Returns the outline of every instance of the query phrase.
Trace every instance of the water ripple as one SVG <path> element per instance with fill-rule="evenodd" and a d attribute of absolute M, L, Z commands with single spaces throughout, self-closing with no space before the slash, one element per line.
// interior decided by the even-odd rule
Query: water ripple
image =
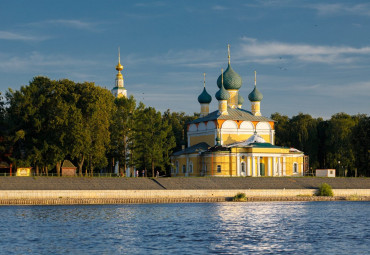
<path fill-rule="evenodd" d="M 0 249 L 2 254 L 149 254 L 204 254 L 208 253 L 219 254 L 315 254 L 319 253 L 342 254 L 366 254 L 370 249 L 370 202 L 344 202 L 293 202 L 219 203 L 177 204 L 110 205 L 74 206 L 6 206 L 0 207 L 0 216 L 2 220 L 0 231 L 2 238 Z"/>

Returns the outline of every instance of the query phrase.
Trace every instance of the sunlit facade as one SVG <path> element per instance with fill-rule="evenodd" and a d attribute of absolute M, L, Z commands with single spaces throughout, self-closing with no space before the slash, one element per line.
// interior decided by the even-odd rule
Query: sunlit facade
<path fill-rule="evenodd" d="M 183 146 L 182 150 L 172 154 L 171 158 L 172 168 L 172 176 L 273 176 L 303 176 L 307 165 L 307 160 L 303 152 L 293 148 L 280 147 L 275 145 L 275 139 L 274 120 L 262 116 L 260 105 L 263 95 L 257 88 L 256 77 L 256 71 L 254 88 L 248 97 L 252 107 L 250 111 L 242 108 L 244 100 L 239 90 L 242 85 L 242 78 L 230 67 L 230 50 L 228 56 L 228 66 L 225 72 L 222 72 L 217 81 L 219 89 L 215 96 L 218 101 L 218 109 L 209 113 L 209 107 L 212 97 L 207 93 L 204 81 L 204 88 L 198 99 L 200 106 L 200 118 L 187 124 L 187 147 Z"/>

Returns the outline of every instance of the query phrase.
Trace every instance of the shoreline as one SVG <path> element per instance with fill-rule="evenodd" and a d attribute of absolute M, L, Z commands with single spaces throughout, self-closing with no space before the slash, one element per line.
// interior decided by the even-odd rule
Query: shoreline
<path fill-rule="evenodd" d="M 331 197 L 309 196 L 299 196 L 295 197 L 247 197 L 246 201 L 238 202 L 233 201 L 231 197 L 218 197 L 178 198 L 122 198 L 60 198 L 38 199 L 0 199 L 0 206 L 21 206 L 28 205 L 26 206 L 39 205 L 96 205 L 119 204 L 154 204 L 177 203 L 208 203 L 231 202 L 235 203 L 252 202 L 306 202 L 329 201 L 370 201 L 370 196 L 364 197 L 349 197 L 337 196 Z"/>

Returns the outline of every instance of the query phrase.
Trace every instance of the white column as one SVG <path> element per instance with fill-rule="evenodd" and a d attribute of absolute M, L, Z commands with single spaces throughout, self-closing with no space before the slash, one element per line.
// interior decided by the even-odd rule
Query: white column
<path fill-rule="evenodd" d="M 237 172 L 237 176 L 240 176 L 241 175 L 240 170 L 240 157 L 238 152 L 237 155 L 236 166 Z"/>
<path fill-rule="evenodd" d="M 283 170 L 283 176 L 286 176 L 286 157 L 283 157 L 283 168 L 282 166 Z"/>
<path fill-rule="evenodd" d="M 256 176 L 255 167 L 255 158 L 256 157 L 252 156 L 252 176 L 255 177 Z"/>
<path fill-rule="evenodd" d="M 250 158 L 251 157 L 247 157 L 247 159 L 246 163 L 247 161 L 246 166 L 246 172 L 247 176 L 251 176 L 252 174 L 251 173 Z"/>
<path fill-rule="evenodd" d="M 257 176 L 260 176 L 260 158 L 258 155 L 257 160 Z"/>
<path fill-rule="evenodd" d="M 275 176 L 276 172 L 275 174 L 276 170 L 276 157 L 272 157 L 272 176 Z"/>
<path fill-rule="evenodd" d="M 271 162 L 272 158 L 270 157 L 268 157 L 268 172 L 267 170 L 268 174 L 266 175 L 271 176 L 272 176 L 272 171 Z"/>

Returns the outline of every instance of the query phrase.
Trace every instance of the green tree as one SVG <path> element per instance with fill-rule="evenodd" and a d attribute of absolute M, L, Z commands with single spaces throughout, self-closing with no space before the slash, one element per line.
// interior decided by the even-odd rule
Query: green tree
<path fill-rule="evenodd" d="M 354 150 L 352 142 L 352 130 L 356 124 L 356 119 L 345 113 L 337 113 L 331 117 L 331 118 L 328 122 L 328 126 L 326 130 L 326 143 L 327 153 L 326 162 L 329 168 L 334 168 L 338 169 L 339 173 L 337 174 L 343 175 L 345 169 L 353 170 L 355 166 L 354 164 L 355 160 L 354 155 Z"/>
<path fill-rule="evenodd" d="M 111 142 L 110 153 L 114 159 L 119 161 L 120 165 L 119 168 L 121 175 L 123 175 L 123 171 L 128 168 L 126 167 L 133 164 L 131 158 L 130 149 L 132 142 L 132 135 L 133 117 L 135 112 L 136 106 L 136 102 L 132 95 L 128 98 L 116 98 L 114 102 L 116 107 L 113 116 L 112 124 L 110 128 L 111 134 Z"/>
<path fill-rule="evenodd" d="M 290 147 L 291 146 L 290 133 L 290 128 L 289 117 L 285 115 L 281 115 L 281 114 L 276 112 L 271 115 L 271 120 L 272 118 L 275 122 L 275 144 L 279 145 L 280 146 Z"/>
<path fill-rule="evenodd" d="M 370 117 L 365 115 L 357 115 L 356 117 L 358 121 L 357 125 L 353 129 L 352 136 L 351 138 L 354 150 L 355 162 L 355 167 L 357 168 L 359 176 L 370 176 Z"/>
<path fill-rule="evenodd" d="M 151 169 L 151 175 L 155 177 L 155 168 L 165 169 L 165 164 L 169 162 L 169 155 L 171 150 L 175 145 L 175 140 L 173 136 L 171 136 L 172 129 L 167 120 L 163 120 L 160 112 L 151 107 L 146 108 L 142 103 L 140 103 L 135 113 L 134 120 L 134 139 L 133 150 L 136 166 L 138 168 Z"/>

